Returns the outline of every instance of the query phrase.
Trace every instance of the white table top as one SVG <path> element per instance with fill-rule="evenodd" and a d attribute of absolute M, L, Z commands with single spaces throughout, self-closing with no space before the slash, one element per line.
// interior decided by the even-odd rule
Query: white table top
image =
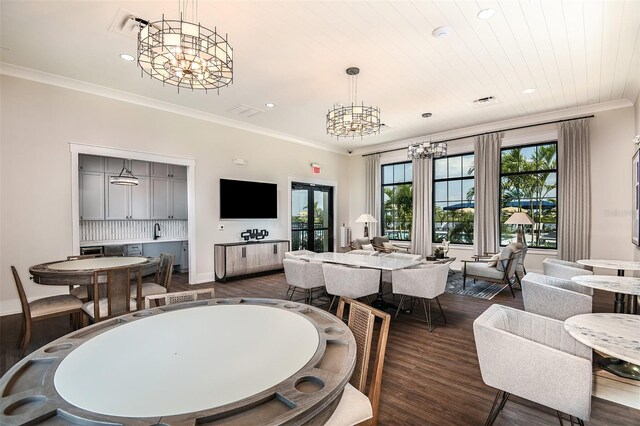
<path fill-rule="evenodd" d="M 344 253 L 324 252 L 326 253 L 318 253 L 314 255 L 304 255 L 299 257 L 303 259 L 313 261 L 317 261 L 370 268 L 390 271 L 402 269 L 421 264 L 420 261 L 406 259 L 377 256 L 368 256 Z"/>
<path fill-rule="evenodd" d="M 640 295 L 640 278 L 632 277 L 613 276 L 605 275 L 581 275 L 572 277 L 572 281 L 585 286 L 596 289 L 613 292 L 636 295 Z"/>
<path fill-rule="evenodd" d="M 640 365 L 640 316 L 630 314 L 597 313 L 573 316 L 564 322 L 565 329 L 577 340 L 588 346 L 606 354 L 631 363 Z"/>
<path fill-rule="evenodd" d="M 167 416 L 213 408 L 241 400 L 265 390 L 287 379 L 306 365 L 318 348 L 319 336 L 315 326 L 303 316 L 296 313 L 264 306 L 248 305 L 231 305 L 227 306 L 205 306 L 165 313 L 123 325 L 92 338 L 70 353 L 61 363 L 54 377 L 55 388 L 66 401 L 83 409 L 102 414 L 129 417 Z"/>
<path fill-rule="evenodd" d="M 577 261 L 577 263 L 584 265 L 593 267 L 610 269 L 621 270 L 631 270 L 633 271 L 640 270 L 640 262 L 620 260 L 602 259 L 582 259 Z"/>
<path fill-rule="evenodd" d="M 148 258 L 144 257 L 135 257 L 131 256 L 127 257 L 119 256 L 113 257 L 101 257 L 64 261 L 47 265 L 48 268 L 54 270 L 66 271 L 81 270 L 91 270 L 107 268 L 123 267 L 140 264 L 148 262 Z"/>

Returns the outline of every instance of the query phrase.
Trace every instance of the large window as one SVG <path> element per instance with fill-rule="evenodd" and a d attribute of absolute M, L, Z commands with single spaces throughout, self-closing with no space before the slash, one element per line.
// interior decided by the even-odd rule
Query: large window
<path fill-rule="evenodd" d="M 526 212 L 534 222 L 534 225 L 524 225 L 525 241 L 529 247 L 556 248 L 557 222 L 557 146 L 555 142 L 501 149 L 501 181 L 500 196 L 501 218 L 501 246 L 516 240 L 517 227 L 523 225 L 508 225 L 504 223 L 513 213 L 519 211 Z"/>
<path fill-rule="evenodd" d="M 411 237 L 413 206 L 412 183 L 412 162 L 399 163 L 383 165 L 381 178 L 382 184 L 382 218 L 381 225 L 382 235 L 388 236 L 390 240 L 410 241 Z"/>
<path fill-rule="evenodd" d="M 446 237 L 451 243 L 462 244 L 473 244 L 474 210 L 474 170 L 474 154 L 463 154 L 436 159 L 433 163 L 433 191 L 434 195 L 433 222 L 433 242 L 440 242 Z"/>

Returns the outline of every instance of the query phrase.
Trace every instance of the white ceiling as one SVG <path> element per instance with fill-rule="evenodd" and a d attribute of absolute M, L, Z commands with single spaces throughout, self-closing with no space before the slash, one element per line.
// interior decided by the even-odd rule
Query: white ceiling
<path fill-rule="evenodd" d="M 234 84 L 217 93 L 180 90 L 142 76 L 135 63 L 120 60 L 119 53 L 136 54 L 136 39 L 109 30 L 120 9 L 150 20 L 178 17 L 178 1 L 2 1 L 0 5 L 0 55 L 3 62 L 127 92 L 258 126 L 302 140 L 336 148 L 355 148 L 540 113 L 624 99 L 634 101 L 640 89 L 640 1 L 561 1 L 557 0 L 487 1 L 261 1 L 199 1 L 198 20 L 205 26 L 227 34 L 234 51 Z M 348 103 L 348 81 L 344 70 L 351 65 L 362 69 L 358 81 L 359 100 L 380 107 L 387 129 L 379 135 L 338 141 L 325 133 L 325 113 L 335 103 Z M 228 112 L 241 103 L 266 111 L 248 119 Z M 473 99 L 494 95 L 499 103 L 478 108 L 468 105 Z M 431 31 L 446 24 L 455 31 L 445 39 L 432 38 Z M 487 22 L 476 17 L 479 10 L 490 7 L 497 11 Z M 433 112 L 427 128 L 422 112 Z M 522 90 L 536 87 L 536 93 L 525 95 Z M 276 103 L 276 109 L 265 108 L 267 102 Z"/>

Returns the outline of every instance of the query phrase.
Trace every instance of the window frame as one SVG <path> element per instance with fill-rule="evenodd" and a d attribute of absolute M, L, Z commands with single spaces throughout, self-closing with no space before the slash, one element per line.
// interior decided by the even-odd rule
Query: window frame
<path fill-rule="evenodd" d="M 432 215 L 431 219 L 432 227 L 432 243 L 435 244 L 439 243 L 436 237 L 436 216 L 435 218 L 436 210 L 436 182 L 444 182 L 468 180 L 473 180 L 475 189 L 475 175 L 476 171 L 475 164 L 475 151 L 471 151 L 459 153 L 449 155 L 432 160 Z M 462 157 L 470 155 L 473 155 L 474 171 L 473 176 L 465 176 L 450 178 L 449 177 L 442 179 L 436 179 L 436 172 L 435 161 L 441 159 L 448 159 L 454 157 Z M 468 247 L 469 246 L 473 246 L 474 242 L 472 238 L 472 241 L 468 243 L 457 242 L 452 244 Z M 475 192 L 474 194 L 474 219 L 475 217 Z"/>
<path fill-rule="evenodd" d="M 499 177 L 498 210 L 501 218 L 502 191 L 503 189 L 503 177 L 508 176 L 513 176 L 528 175 L 544 173 L 555 173 L 556 177 L 556 197 L 556 210 L 559 205 L 558 188 L 559 178 L 560 180 L 558 164 L 558 139 L 551 140 L 503 147 L 500 148 Z M 555 169 L 540 169 L 533 171 L 502 173 L 502 165 L 503 151 L 518 149 L 537 147 L 551 144 L 555 145 L 555 153 L 556 157 L 555 162 L 556 166 Z M 558 219 L 556 213 L 556 243 L 555 247 L 527 246 L 529 249 L 540 250 L 557 251 L 558 244 L 557 241 L 557 235 Z M 506 247 L 508 244 L 502 244 L 502 222 L 499 218 L 498 225 L 498 233 L 499 247 Z"/>
<path fill-rule="evenodd" d="M 413 173 L 410 181 L 396 182 L 388 184 L 384 184 L 384 168 L 390 166 L 392 167 L 399 164 L 405 165 L 408 164 L 412 164 L 411 160 L 406 161 L 397 161 L 381 164 L 380 169 L 380 184 L 381 182 L 380 191 L 380 213 L 381 217 L 379 221 L 379 231 L 381 236 L 387 235 L 385 231 L 385 208 L 384 191 L 385 187 L 400 185 L 404 185 L 408 184 L 411 185 L 411 189 L 413 192 Z M 409 239 L 400 239 L 394 238 L 395 239 L 388 238 L 393 241 L 406 242 L 411 242 L 411 232 L 409 232 Z M 413 213 L 413 204 L 412 206 L 412 215 Z"/>

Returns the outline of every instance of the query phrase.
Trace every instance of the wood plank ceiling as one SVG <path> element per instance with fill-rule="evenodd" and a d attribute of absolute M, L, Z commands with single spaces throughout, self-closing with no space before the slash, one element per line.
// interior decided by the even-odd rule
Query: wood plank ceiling
<path fill-rule="evenodd" d="M 583 1 L 533 0 L 511 1 L 389 1 L 236 1 L 200 2 L 198 17 L 203 24 L 229 33 L 235 52 L 235 84 L 217 94 L 180 92 L 147 79 L 141 79 L 134 64 L 123 64 L 117 54 L 136 51 L 134 39 L 107 31 L 119 8 L 152 20 L 159 19 L 162 13 L 177 14 L 177 2 L 58 2 L 2 1 L 2 62 L 118 89 L 254 125 L 322 145 L 351 148 L 421 136 L 428 132 L 421 114 L 426 111 L 434 112 L 428 131 L 433 133 L 546 112 L 625 99 L 634 102 L 640 88 L 640 1 Z M 348 82 L 343 70 L 353 65 L 360 67 L 358 100 L 380 107 L 388 128 L 379 135 L 359 140 L 336 141 L 325 134 L 325 113 L 335 103 L 348 103 Z M 235 115 L 228 111 L 241 103 L 266 111 L 249 118 Z M 431 31 L 440 26 L 449 26 L 454 30 L 447 38 L 434 38 Z M 472 106 L 472 100 L 494 95 L 498 103 L 480 107 Z M 487 21 L 477 18 L 479 10 L 492 7 L 497 13 Z M 265 108 L 265 102 L 277 103 L 274 109 Z M 532 94 L 522 94 L 528 88 L 536 89 Z"/>

